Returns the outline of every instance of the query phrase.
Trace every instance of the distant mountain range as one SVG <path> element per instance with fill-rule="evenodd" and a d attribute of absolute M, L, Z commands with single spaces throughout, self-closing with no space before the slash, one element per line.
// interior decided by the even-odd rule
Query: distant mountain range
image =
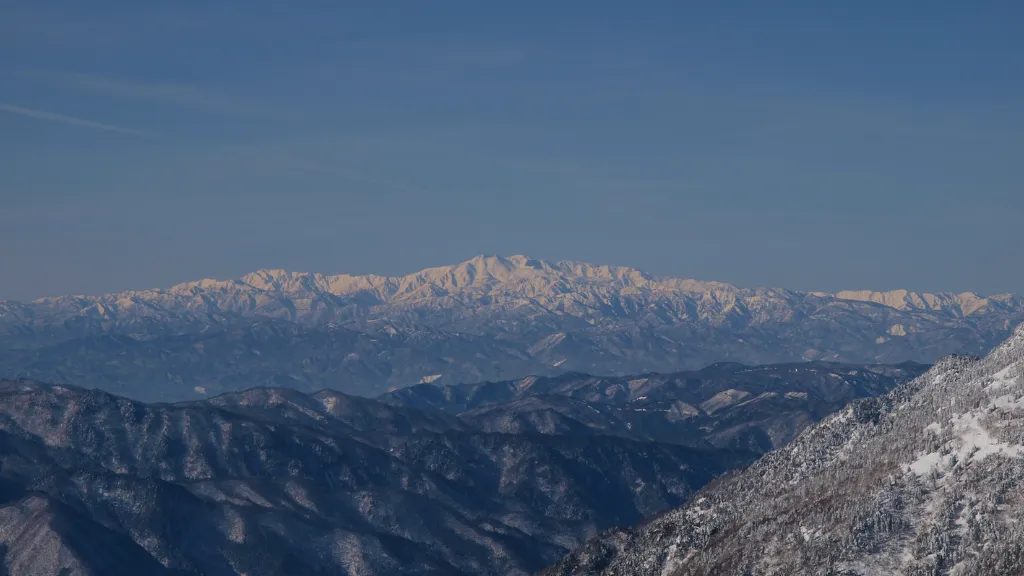
<path fill-rule="evenodd" d="M 645 575 L 674 576 L 771 574 L 867 576 L 883 574 L 1001 576 L 1024 574 L 1024 326 L 984 359 L 953 357 L 942 360 L 931 371 L 881 397 L 858 401 L 810 428 L 789 445 L 765 456 L 746 470 L 714 482 L 683 507 L 633 529 L 614 529 L 591 541 L 543 573 L 547 576 Z"/>
<path fill-rule="evenodd" d="M 576 372 L 607 376 L 697 369 L 718 361 L 758 364 L 819 360 L 857 363 L 932 362 L 949 353 L 982 354 L 1009 335 L 1012 327 L 1024 320 L 1024 300 L 1012 295 L 922 294 L 903 291 L 818 293 L 766 288 L 742 289 L 724 283 L 657 277 L 631 268 L 535 260 L 523 256 L 481 257 L 456 265 L 430 269 L 402 277 L 327 275 L 265 270 L 232 281 L 202 280 L 160 290 L 130 291 L 98 297 L 68 296 L 25 302 L 0 302 L 0 375 L 98 387 L 141 399 L 170 400 L 197 398 L 258 385 L 283 386 L 309 391 L 328 387 L 370 396 L 420 382 L 449 384 Z"/>
<path fill-rule="evenodd" d="M 750 367 L 722 363 L 697 372 L 606 379 L 578 374 L 449 387 L 426 384 L 396 391 L 375 400 L 329 391 L 307 394 L 288 388 L 258 388 L 193 402 L 145 404 L 100 391 L 26 381 L 0 382 L 0 566 L 4 573 L 37 575 L 236 574 L 464 574 L 525 575 L 545 567 L 603 530 L 636 523 L 681 504 L 712 479 L 748 464 L 769 448 L 783 445 L 807 426 L 857 398 L 885 392 L 926 369 L 922 365 L 862 366 L 815 362 L 796 365 Z"/>

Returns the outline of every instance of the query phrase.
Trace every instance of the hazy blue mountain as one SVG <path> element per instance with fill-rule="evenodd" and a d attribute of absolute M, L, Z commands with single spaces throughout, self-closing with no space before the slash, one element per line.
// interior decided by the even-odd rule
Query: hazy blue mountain
<path fill-rule="evenodd" d="M 589 435 L 609 435 L 698 446 L 728 447 L 763 452 L 785 444 L 810 424 L 838 410 L 857 399 L 884 394 L 901 383 L 919 376 L 929 367 L 911 362 L 898 365 L 855 365 L 818 362 L 750 367 L 733 363 L 718 363 L 698 371 L 621 377 L 600 377 L 578 374 L 567 374 L 549 378 L 531 377 L 511 381 L 442 386 L 422 384 L 400 389 L 379 398 L 390 405 L 442 410 L 484 430 L 496 432 Z"/>

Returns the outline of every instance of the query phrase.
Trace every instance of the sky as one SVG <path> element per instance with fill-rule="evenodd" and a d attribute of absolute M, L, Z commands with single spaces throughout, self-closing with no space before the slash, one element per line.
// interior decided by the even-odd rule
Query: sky
<path fill-rule="evenodd" d="M 338 273 L 402 274 L 487 253 L 629 265 L 658 274 L 805 290 L 894 289 L 1024 293 L 1021 216 L 1024 212 L 1024 2 L 653 1 L 381 2 L 72 1 L 0 0 L 0 300 L 167 286 L 204 277 L 231 278 L 261 268 Z"/>

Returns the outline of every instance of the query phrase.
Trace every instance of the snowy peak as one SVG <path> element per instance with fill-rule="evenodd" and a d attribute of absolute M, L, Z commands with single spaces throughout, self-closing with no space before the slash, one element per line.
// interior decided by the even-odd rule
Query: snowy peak
<path fill-rule="evenodd" d="M 991 306 L 1006 306 L 1013 295 L 998 295 L 986 298 L 971 292 L 966 292 L 958 294 L 946 293 L 920 293 L 903 290 L 895 290 L 886 292 L 864 291 L 840 291 L 835 295 L 838 299 L 876 303 L 899 310 L 911 310 L 952 311 L 964 317 L 982 311 Z"/>
<path fill-rule="evenodd" d="M 537 289 L 547 290 L 586 284 L 599 285 L 617 282 L 623 284 L 650 288 L 654 281 L 643 272 L 630 268 L 594 265 L 569 261 L 552 262 L 536 260 L 520 254 L 506 258 L 495 256 L 478 256 L 460 264 L 427 269 L 417 273 L 393 279 L 400 287 L 399 294 L 412 292 L 425 284 L 434 285 L 450 295 L 467 290 L 510 288 L 527 285 Z"/>
<path fill-rule="evenodd" d="M 242 282 L 257 289 L 264 290 L 290 292 L 302 289 L 315 289 L 322 285 L 323 276 L 319 274 L 296 273 L 278 269 L 264 269 L 242 276 Z"/>
<path fill-rule="evenodd" d="M 372 295 L 382 302 L 491 293 L 518 293 L 532 297 L 598 290 L 609 291 L 654 291 L 685 294 L 689 293 L 734 292 L 736 288 L 728 284 L 671 278 L 659 279 L 634 268 L 591 264 L 572 261 L 549 262 L 518 255 L 507 257 L 481 255 L 459 264 L 425 269 L 408 275 L 391 277 L 372 275 L 355 276 L 346 274 L 334 275 L 267 269 L 252 272 L 234 281 L 207 279 L 177 285 L 165 292 L 174 295 L 190 295 L 202 291 L 226 293 L 251 291 L 266 292 L 298 297 Z"/>
<path fill-rule="evenodd" d="M 1024 367 L 1024 322 L 1015 328 L 1011 336 L 998 346 L 988 355 L 987 359 L 989 363 L 994 365 L 995 370 L 1001 371 L 1014 365 L 1020 364 Z"/>

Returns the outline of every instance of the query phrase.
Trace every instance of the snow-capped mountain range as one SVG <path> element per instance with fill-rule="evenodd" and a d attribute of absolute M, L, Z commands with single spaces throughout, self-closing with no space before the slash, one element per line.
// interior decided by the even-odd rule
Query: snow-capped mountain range
<path fill-rule="evenodd" d="M 100 296 L 69 296 L 42 298 L 29 303 L 2 301 L 0 318 L 49 322 L 76 317 L 96 318 L 114 324 L 129 324 L 143 318 L 170 319 L 216 316 L 267 316 L 300 321 L 346 322 L 415 310 L 423 312 L 461 309 L 448 315 L 452 320 L 501 309 L 509 312 L 543 310 L 551 314 L 581 319 L 592 325 L 610 324 L 625 318 L 640 321 L 698 321 L 712 325 L 731 323 L 754 325 L 793 319 L 809 305 L 826 305 L 838 302 L 876 304 L 903 312 L 927 313 L 938 318 L 959 319 L 981 314 L 1024 310 L 1024 303 L 1009 293 L 985 298 L 969 292 L 960 294 L 942 293 L 843 291 L 834 294 L 776 289 L 741 289 L 726 283 L 654 276 L 633 268 L 595 265 L 571 261 L 550 262 L 521 256 L 510 257 L 480 256 L 460 264 L 426 269 L 406 276 L 351 275 L 289 272 L 282 270 L 259 270 L 235 280 L 206 279 L 183 283 L 167 289 L 135 290 Z"/>
<path fill-rule="evenodd" d="M 725 283 L 653 276 L 632 268 L 537 260 L 522 256 L 479 256 L 461 264 L 428 269 L 402 277 L 335 275 L 262 270 L 235 280 L 201 280 L 163 289 L 129 291 L 101 296 L 65 296 L 25 302 L 0 302 L 0 374 L 86 384 L 125 379 L 117 367 L 130 356 L 134 374 L 149 371 L 190 391 L 197 387 L 217 391 L 233 388 L 226 381 L 244 376 L 253 384 L 269 382 L 302 387 L 336 385 L 362 394 L 429 380 L 444 384 L 569 371 L 607 375 L 691 369 L 726 360 L 752 364 L 809 360 L 830 360 L 863 363 L 914 361 L 931 362 L 948 353 L 983 353 L 1008 335 L 1012 327 L 1024 320 L 1024 299 L 1011 295 L 849 291 L 832 294 L 768 288 L 741 289 Z M 237 348 L 236 360 L 212 359 L 203 349 Z"/>

